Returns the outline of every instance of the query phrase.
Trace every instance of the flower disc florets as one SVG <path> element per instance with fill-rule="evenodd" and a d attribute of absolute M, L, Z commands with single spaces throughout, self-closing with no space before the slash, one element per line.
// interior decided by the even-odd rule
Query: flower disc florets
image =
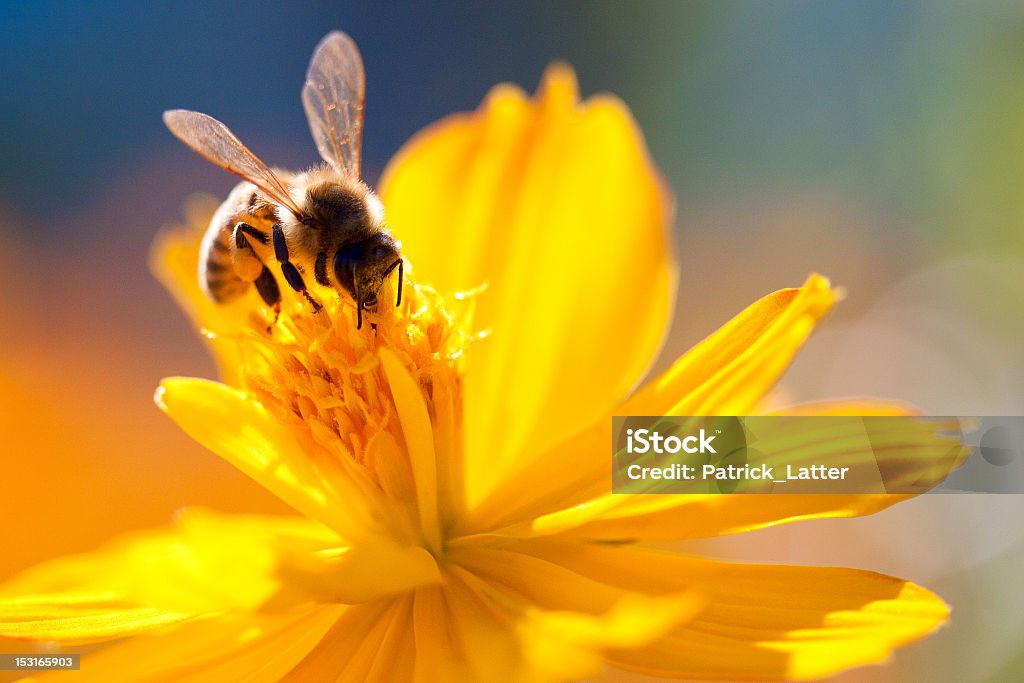
<path fill-rule="evenodd" d="M 324 307 L 316 313 L 306 301 L 288 298 L 277 320 L 269 324 L 265 312 L 250 308 L 242 332 L 209 333 L 214 344 L 236 343 L 240 369 L 233 384 L 259 403 L 288 429 L 311 460 L 323 471 L 346 471 L 345 480 L 367 482 L 389 501 L 389 525 L 416 535 L 420 522 L 417 512 L 414 474 L 395 396 L 381 360 L 381 349 L 387 349 L 418 387 L 434 433 L 435 452 L 456 456 L 461 405 L 461 359 L 467 336 L 461 323 L 446 310 L 442 297 L 431 288 L 412 282 L 407 270 L 401 306 L 386 306 L 377 314 L 368 317 L 359 330 L 353 303 L 325 290 L 322 296 Z M 395 294 L 385 289 L 382 300 Z"/>

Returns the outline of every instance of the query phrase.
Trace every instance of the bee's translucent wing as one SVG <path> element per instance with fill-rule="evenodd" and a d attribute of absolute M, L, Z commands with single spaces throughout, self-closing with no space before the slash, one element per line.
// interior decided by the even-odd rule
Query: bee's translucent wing
<path fill-rule="evenodd" d="M 343 32 L 335 31 L 326 36 L 317 46 L 308 68 L 302 98 L 312 134 L 321 156 L 338 170 L 358 179 L 360 175 L 362 134 L 365 93 L 365 78 L 362 58 L 353 40 Z"/>
<path fill-rule="evenodd" d="M 179 109 L 164 112 L 164 121 L 171 132 L 194 151 L 216 165 L 256 185 L 269 197 L 298 216 L 302 213 L 291 198 L 287 186 L 222 123 L 207 115 L 197 112 Z"/>

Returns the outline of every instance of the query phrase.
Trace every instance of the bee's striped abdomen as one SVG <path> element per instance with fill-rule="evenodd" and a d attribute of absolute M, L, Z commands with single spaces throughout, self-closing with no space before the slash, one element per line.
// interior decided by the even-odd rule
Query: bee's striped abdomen
<path fill-rule="evenodd" d="M 264 263 L 256 253 L 268 240 L 268 235 L 274 220 L 273 207 L 260 197 L 251 183 L 244 182 L 237 185 L 214 215 L 202 241 L 199 263 L 199 282 L 206 294 L 216 303 L 227 303 L 243 295 L 264 270 Z M 245 234 L 240 234 L 235 228 L 240 225 L 246 226 Z"/>
<path fill-rule="evenodd" d="M 200 281 L 209 297 L 219 303 L 225 303 L 235 299 L 245 293 L 250 283 L 240 277 L 235 270 L 230 242 L 232 238 L 233 224 L 225 222 L 220 229 L 213 233 L 213 226 L 207 234 L 208 240 L 204 240 L 202 256 L 200 262 Z"/>

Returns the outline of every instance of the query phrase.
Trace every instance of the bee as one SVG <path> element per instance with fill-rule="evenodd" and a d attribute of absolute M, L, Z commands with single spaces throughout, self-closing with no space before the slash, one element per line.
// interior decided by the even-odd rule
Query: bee
<path fill-rule="evenodd" d="M 240 298 L 252 283 L 265 303 L 280 314 L 281 290 L 271 267 L 276 265 L 285 283 L 305 298 L 316 312 L 324 306 L 308 291 L 307 278 L 311 276 L 320 285 L 351 296 L 357 308 L 357 329 L 362 327 L 363 312 L 377 313 L 379 292 L 394 269 L 398 270 L 396 306 L 401 304 L 403 272 L 401 245 L 387 230 L 381 201 L 360 178 L 365 88 L 364 66 L 358 48 L 349 36 L 336 30 L 325 37 L 317 46 L 311 59 L 301 97 L 313 137 L 324 163 L 299 174 L 270 168 L 246 147 L 222 122 L 202 113 L 179 109 L 164 112 L 163 119 L 172 133 L 200 156 L 243 179 L 217 210 L 202 240 L 199 267 L 199 283 L 207 295 L 218 304 Z"/>

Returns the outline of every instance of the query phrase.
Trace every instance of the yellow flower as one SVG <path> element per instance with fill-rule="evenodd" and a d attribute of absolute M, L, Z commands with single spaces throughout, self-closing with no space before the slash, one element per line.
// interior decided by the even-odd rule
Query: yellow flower
<path fill-rule="evenodd" d="M 868 514 L 900 500 L 902 496 L 631 496 L 610 494 L 610 415 L 751 413 L 836 297 L 822 276 L 762 298 L 675 363 L 668 372 L 634 392 L 661 343 L 669 318 L 675 278 L 668 242 L 671 204 L 625 105 L 608 95 L 580 104 L 570 69 L 550 69 L 535 100 L 509 85 L 496 87 L 477 112 L 449 117 L 412 139 L 390 166 L 380 187 L 387 214 L 409 263 L 403 305 L 357 331 L 352 306 L 334 296 L 320 315 L 292 296 L 270 331 L 255 295 L 229 307 L 208 303 L 196 285 L 197 242 L 208 207 L 158 245 L 158 269 L 208 338 L 224 380 L 166 379 L 156 401 L 188 434 L 253 477 L 302 514 L 293 518 L 223 516 L 203 510 L 187 510 L 169 529 L 129 536 L 94 554 L 55 560 L 13 579 L 0 590 L 0 636 L 90 647 L 79 680 L 564 681 L 598 674 L 607 666 L 666 676 L 729 679 L 807 679 L 886 659 L 894 648 L 924 636 L 946 620 L 948 609 L 932 592 L 898 579 L 853 569 L 732 564 L 657 549 L 648 542 L 718 536 L 803 519 Z M 814 406 L 818 412 L 903 412 L 898 404 L 844 402 Z"/>

